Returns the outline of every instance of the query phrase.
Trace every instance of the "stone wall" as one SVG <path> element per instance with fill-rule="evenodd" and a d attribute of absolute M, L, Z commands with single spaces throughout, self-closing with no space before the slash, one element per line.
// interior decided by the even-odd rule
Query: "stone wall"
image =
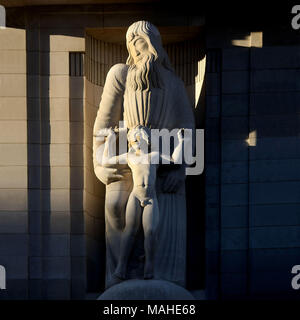
<path fill-rule="evenodd" d="M 28 83 L 27 90 L 28 136 L 28 155 L 29 161 L 28 172 L 29 194 L 29 233 L 30 243 L 28 279 L 29 277 L 28 298 L 33 299 L 73 299 L 85 297 L 85 252 L 83 206 L 83 158 L 82 154 L 83 136 L 83 122 L 80 117 L 83 113 L 83 77 L 69 77 L 69 51 L 84 51 L 84 37 L 83 31 L 76 29 L 69 30 L 59 28 L 48 27 L 40 16 L 33 13 L 28 19 L 29 23 L 26 28 L 27 38 L 27 51 Z"/>
<path fill-rule="evenodd" d="M 249 155 L 249 232 L 250 260 L 251 264 L 249 270 L 251 280 L 250 293 L 257 295 L 265 295 L 282 292 L 287 296 L 297 293 L 291 288 L 291 270 L 293 266 L 299 264 L 300 250 L 299 191 L 300 183 L 299 168 L 300 160 L 299 137 L 299 117 L 300 95 L 299 71 L 300 63 L 299 46 L 274 47 L 256 48 L 250 51 L 251 74 L 250 79 L 249 123 L 250 131 L 256 131 L 256 136 L 250 140 Z"/>
<path fill-rule="evenodd" d="M 125 34 L 121 43 L 108 43 L 87 33 L 86 38 L 85 72 L 86 76 L 85 133 L 86 162 L 90 164 L 92 147 L 91 140 L 92 130 L 99 104 L 107 72 L 113 64 L 126 62 L 128 55 L 125 43 Z M 85 193 L 88 198 L 85 204 L 89 203 L 89 207 L 85 206 L 85 219 L 87 224 L 88 272 L 88 291 L 96 291 L 103 286 L 103 279 L 102 274 L 104 267 L 104 220 L 104 193 L 103 186 L 96 178 L 92 167 L 87 167 L 85 173 L 85 187 Z M 205 95 L 203 88 L 205 69 L 205 57 L 204 38 L 187 41 L 163 44 L 166 50 L 176 73 L 184 83 L 191 103 L 195 111 L 198 128 L 203 128 L 204 124 Z M 192 289 L 203 288 L 204 284 L 204 200 L 202 195 L 200 206 L 198 201 L 199 197 L 198 192 L 203 189 L 204 182 L 201 176 L 194 176 L 187 179 L 188 227 L 188 251 L 187 256 L 189 268 L 187 275 L 188 286 Z M 98 32 L 92 31 L 97 37 L 104 37 L 100 28 Z"/>
<path fill-rule="evenodd" d="M 0 264 L 6 268 L 7 284 L 6 283 L 7 290 L 0 290 L 0 299 L 13 298 L 26 299 L 28 296 L 28 271 L 29 239 L 28 212 L 27 167 L 28 163 L 27 152 L 27 122 L 26 99 L 27 94 L 26 89 L 26 34 L 24 30 L 20 30 L 9 28 L 5 29 L 0 29 L 0 177 Z"/>
<path fill-rule="evenodd" d="M 87 288 L 88 292 L 99 292 L 104 289 L 105 265 L 105 228 L 104 217 L 105 187 L 96 177 L 94 173 L 93 158 L 93 128 L 101 97 L 103 88 L 92 83 L 86 79 L 85 84 L 84 133 L 84 204 L 85 202 L 84 213 L 86 229 L 87 267 Z"/>
<path fill-rule="evenodd" d="M 299 48 L 293 46 L 251 47 L 251 34 L 247 45 L 220 47 L 209 50 L 207 77 L 206 156 L 206 213 L 207 229 L 206 233 L 207 259 L 207 288 L 209 297 L 274 297 L 291 296 L 295 293 L 291 286 L 291 268 L 297 264 L 300 251 L 299 234 L 299 222 L 296 217 L 299 212 L 298 194 L 299 178 L 297 172 L 299 158 L 298 137 L 299 125 L 298 121 L 299 89 L 297 81 L 300 58 L 296 53 Z"/>
<path fill-rule="evenodd" d="M 1 298 L 34 299 L 77 299 L 85 297 L 86 292 L 98 292 L 104 287 L 104 187 L 95 177 L 92 164 L 92 130 L 101 95 L 106 70 L 100 68 L 102 82 L 97 83 L 93 77 L 84 80 L 83 74 L 70 74 L 70 53 L 85 52 L 85 28 L 98 28 L 100 32 L 122 28 L 139 19 L 148 19 L 159 25 L 167 27 L 165 37 L 177 42 L 196 34 L 193 27 L 203 24 L 203 18 L 187 16 L 187 10 L 167 8 L 145 5 L 102 5 L 100 10 L 86 13 L 91 7 L 51 7 L 23 9 L 14 9 L 10 22 L 16 16 L 20 17 L 19 23 L 23 30 L 0 30 L 2 34 L 16 31 L 0 41 L 0 73 L 6 73 L 0 86 L 1 106 L 1 149 L 1 166 L 7 166 L 1 173 L 1 185 L 3 198 L 1 213 L 6 224 L 1 224 L 0 237 L 4 236 L 0 250 L 1 264 L 7 266 L 8 290 L 0 292 Z M 169 42 L 167 49 L 178 73 L 186 83 L 190 98 L 195 107 L 199 107 L 204 67 L 203 50 L 199 61 L 197 47 L 192 43 L 173 44 Z M 198 247 L 199 221 L 193 218 L 189 221 L 193 228 L 190 244 Z M 192 281 L 199 274 L 198 267 L 203 261 L 191 250 Z M 196 56 L 190 55 L 189 47 L 195 49 Z M 191 212 L 190 216 L 199 217 L 198 213 Z M 177 30 L 182 30 L 182 35 L 178 37 Z M 171 35 L 168 26 L 172 26 Z M 5 99 L 12 99 L 4 104 Z"/>

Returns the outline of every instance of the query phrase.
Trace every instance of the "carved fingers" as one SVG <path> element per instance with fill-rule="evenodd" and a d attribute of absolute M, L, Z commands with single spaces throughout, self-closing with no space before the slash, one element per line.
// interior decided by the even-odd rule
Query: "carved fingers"
<path fill-rule="evenodd" d="M 95 170 L 95 173 L 97 177 L 103 184 L 107 185 L 113 182 L 119 181 L 123 179 L 123 175 L 117 173 L 118 170 L 115 168 L 111 168 L 99 166 L 97 166 Z"/>

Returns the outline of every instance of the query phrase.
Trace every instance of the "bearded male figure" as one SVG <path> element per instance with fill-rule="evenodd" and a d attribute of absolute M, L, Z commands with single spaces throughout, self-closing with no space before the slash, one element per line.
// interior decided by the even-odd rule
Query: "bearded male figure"
<path fill-rule="evenodd" d="M 94 127 L 94 137 L 100 129 L 118 126 L 120 120 L 124 120 L 129 129 L 133 128 L 139 125 L 153 129 L 166 129 L 170 130 L 179 128 L 194 129 L 194 116 L 182 81 L 176 76 L 165 51 L 162 46 L 160 34 L 156 27 L 146 21 L 137 21 L 129 27 L 126 36 L 126 42 L 129 55 L 126 64 L 118 64 L 112 67 L 108 73 Z M 186 261 L 186 208 L 184 183 L 185 179 L 185 164 L 180 165 L 163 165 L 158 168 L 156 184 L 156 192 L 158 201 L 160 216 L 157 234 L 157 246 L 155 250 L 155 269 L 154 279 L 160 279 L 173 282 L 184 287 L 185 283 Z M 96 151 L 101 143 L 94 138 L 94 168 L 96 176 L 106 185 L 105 212 L 106 234 L 106 288 L 116 283 L 114 276 L 120 253 L 120 244 L 121 236 L 125 226 L 125 213 L 127 201 L 132 189 L 132 177 L 131 172 L 127 164 L 119 164 L 102 167 L 96 160 Z M 143 252 L 140 252 L 139 240 L 137 236 L 135 247 L 128 268 L 127 278 L 132 279 L 143 278 Z"/>

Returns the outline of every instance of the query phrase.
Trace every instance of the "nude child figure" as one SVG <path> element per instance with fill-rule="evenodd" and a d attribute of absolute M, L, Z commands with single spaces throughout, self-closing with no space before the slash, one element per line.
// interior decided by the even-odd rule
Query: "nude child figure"
<path fill-rule="evenodd" d="M 100 139 L 106 138 L 105 143 L 100 146 L 97 153 L 97 160 L 103 166 L 126 161 L 132 172 L 133 182 L 133 188 L 127 203 L 125 217 L 126 223 L 121 238 L 120 254 L 114 276 L 119 279 L 126 279 L 127 264 L 131 253 L 136 235 L 140 227 L 141 221 L 144 234 L 145 264 L 144 269 L 144 279 L 151 279 L 154 275 L 154 259 L 156 235 L 159 219 L 159 211 L 158 202 L 155 189 L 156 177 L 156 172 L 158 167 L 158 163 L 163 159 L 172 163 L 178 163 L 182 158 L 183 143 L 188 139 L 183 137 L 183 131 L 179 129 L 177 135 L 178 139 L 178 143 L 173 152 L 171 157 L 156 151 L 149 152 L 150 140 L 150 129 L 140 125 L 129 130 L 127 137 L 128 143 L 128 152 L 117 156 L 114 155 L 116 137 L 113 129 L 102 129 L 98 131 L 97 136 Z"/>

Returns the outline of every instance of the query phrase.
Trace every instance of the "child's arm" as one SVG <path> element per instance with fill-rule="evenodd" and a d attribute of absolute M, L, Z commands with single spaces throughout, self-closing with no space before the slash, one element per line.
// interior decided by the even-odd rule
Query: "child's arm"
<path fill-rule="evenodd" d="M 185 142 L 190 139 L 188 138 L 184 138 L 183 135 L 183 129 L 179 130 L 177 134 L 178 140 L 179 141 L 174 150 L 171 156 L 171 157 L 167 155 L 163 154 L 160 154 L 161 159 L 164 160 L 164 163 L 168 163 L 172 162 L 176 164 L 181 164 L 182 162 L 182 157 L 184 141 Z"/>
<path fill-rule="evenodd" d="M 120 163 L 125 164 L 123 163 L 128 163 L 128 153 L 124 153 L 120 155 L 116 155 L 116 137 L 115 133 L 116 132 L 111 129 L 109 129 L 110 131 L 107 137 L 104 145 L 103 158 L 103 164 L 116 164 Z"/>
<path fill-rule="evenodd" d="M 171 157 L 173 162 L 176 163 L 182 163 L 182 158 L 183 146 L 184 140 L 183 133 L 183 129 L 179 130 L 177 134 L 178 140 L 179 141 L 173 152 Z"/>
<path fill-rule="evenodd" d="M 128 163 L 128 153 L 123 153 L 123 154 L 110 158 L 110 164 L 116 164 L 121 163 L 123 164 Z"/>

